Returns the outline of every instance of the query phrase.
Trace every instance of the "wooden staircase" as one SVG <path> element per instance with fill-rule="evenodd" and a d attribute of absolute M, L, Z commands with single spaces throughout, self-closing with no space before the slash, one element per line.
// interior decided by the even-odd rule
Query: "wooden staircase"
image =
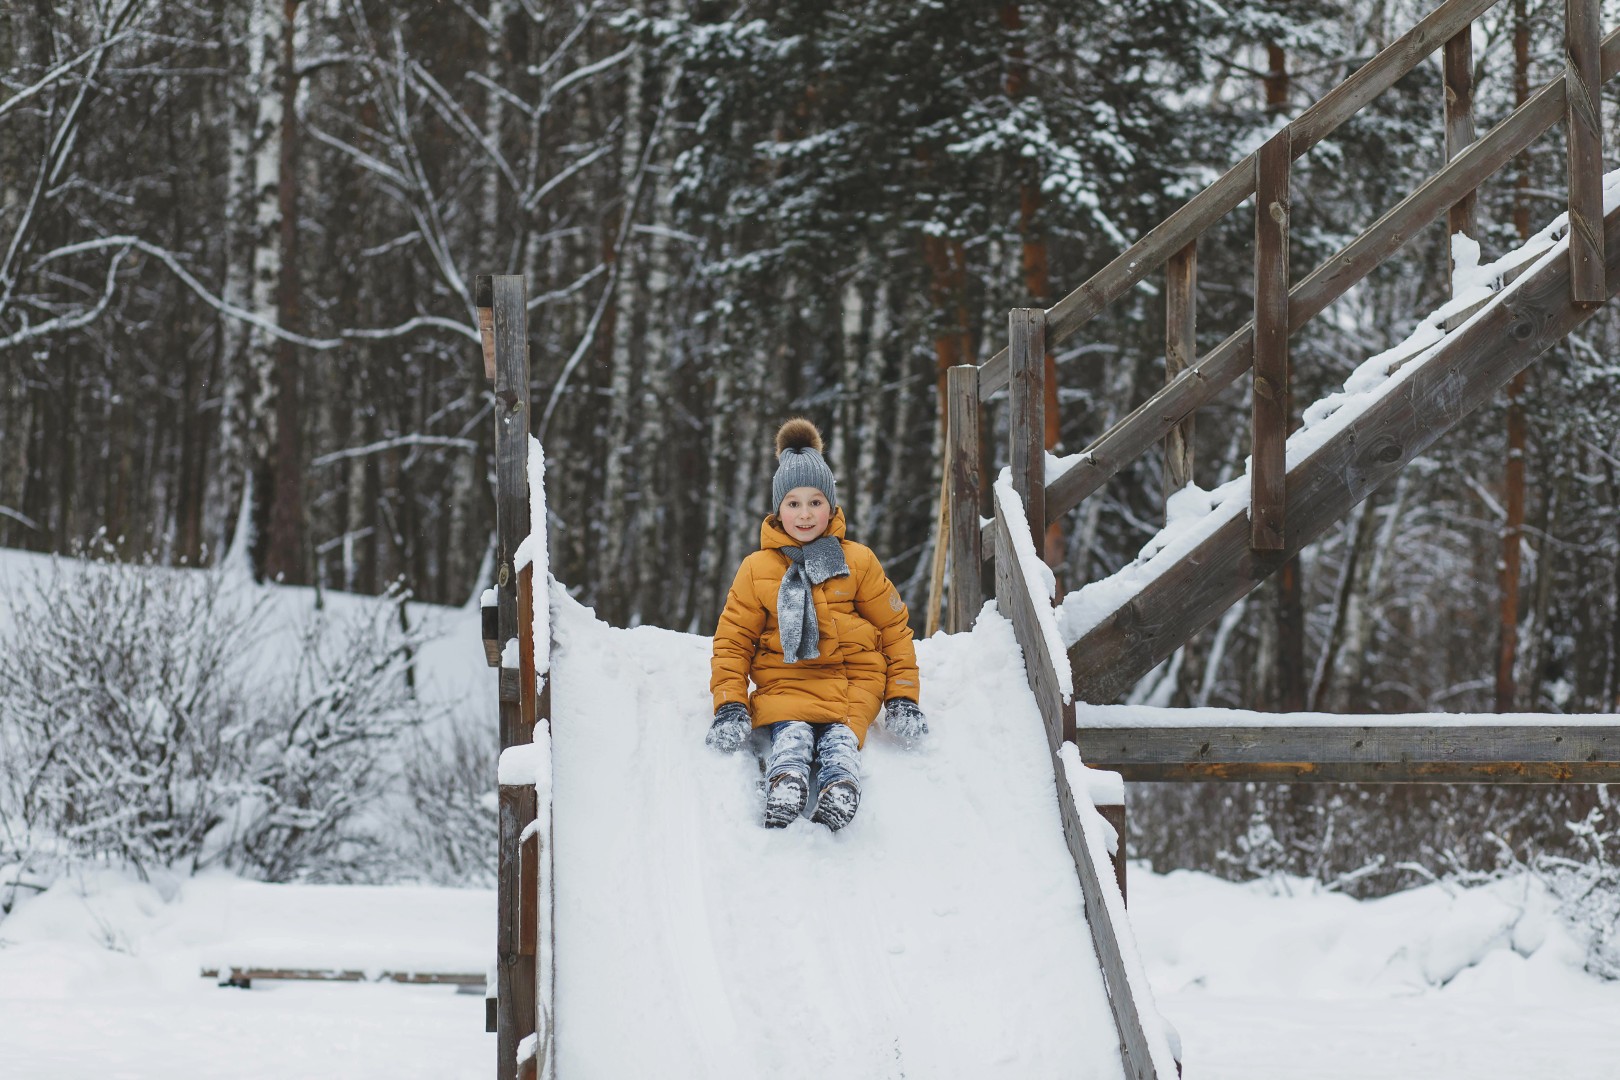
<path fill-rule="evenodd" d="M 1475 409 L 1489 400 L 1518 373 L 1597 311 L 1599 307 L 1570 300 L 1570 260 L 1556 257 L 1492 302 L 1462 328 L 1450 334 L 1407 375 L 1401 385 L 1286 473 L 1287 530 L 1284 547 L 1271 552 L 1251 548 L 1249 521 L 1242 514 L 1220 528 L 1069 649 L 1079 699 L 1099 704 L 1114 700 L 1200 629 L 1245 595 Z M 1620 284 L 1620 213 L 1619 209 L 1604 221 L 1608 282 Z"/>
<path fill-rule="evenodd" d="M 1496 0 L 1449 0 L 1051 309 L 1017 309 L 1010 318 L 1009 346 L 978 368 L 956 369 L 951 378 L 952 628 L 963 628 L 983 604 L 978 561 L 994 557 L 994 525 L 978 522 L 985 478 L 976 475 L 978 406 L 1005 388 L 1011 398 L 1012 470 L 1040 555 L 1046 529 L 1152 448 L 1173 442 L 1198 410 L 1248 371 L 1255 371 L 1251 510 L 1205 541 L 1069 649 L 1079 699 L 1109 703 L 1314 539 L 1592 313 L 1616 291 L 1614 222 L 1603 220 L 1598 87 L 1620 71 L 1620 29 L 1600 40 L 1596 0 L 1567 0 L 1567 69 L 1481 138 L 1448 146 L 1448 163 L 1332 257 L 1295 283 L 1286 264 L 1290 164 L 1436 50 L 1447 50 L 1447 132 L 1472 131 L 1471 88 L 1465 84 L 1471 22 Z M 1560 121 L 1567 127 L 1570 160 L 1568 256 L 1498 294 L 1469 325 L 1452 333 L 1391 398 L 1290 469 L 1286 469 L 1288 339 L 1443 214 L 1456 229 L 1467 222 L 1476 188 Z M 1043 433 L 1043 355 L 1161 267 L 1166 271 L 1168 383 L 1160 391 L 1090 444 L 1072 466 L 1048 484 Z M 1201 234 L 1256 193 L 1268 212 L 1256 214 L 1255 317 L 1203 356 L 1192 357 L 1197 249 Z M 1185 476 L 1189 458 L 1169 463 Z"/>
<path fill-rule="evenodd" d="M 1620 287 L 1620 211 L 1604 216 L 1598 88 L 1620 70 L 1620 30 L 1601 40 L 1598 0 L 1566 0 L 1566 71 L 1477 141 L 1473 138 L 1471 26 L 1496 0 L 1449 0 L 1051 309 L 1011 311 L 1008 347 L 983 365 L 953 368 L 949 375 L 950 629 L 965 630 L 982 606 L 982 561 L 994 558 L 997 608 L 1012 622 L 1050 742 L 1062 822 L 1108 987 L 1126 1077 L 1145 1080 L 1181 1071 L 1167 1029 L 1158 1021 L 1091 811 L 1076 774 L 1081 763 L 1119 769 L 1134 779 L 1446 780 L 1456 782 L 1603 782 L 1620 778 L 1620 716 L 1587 727 L 1471 730 L 1311 722 L 1308 727 L 1079 729 L 1075 702 L 1109 703 L 1260 583 L 1598 309 Z M 1288 467 L 1288 338 L 1443 214 L 1453 232 L 1469 232 L 1477 187 L 1560 121 L 1566 125 L 1570 177 L 1569 228 L 1554 250 L 1401 371 L 1401 381 Z M 1058 631 L 1042 549 L 1047 529 L 1151 448 L 1166 444 L 1167 474 L 1184 480 L 1192 472 L 1187 425 L 1196 411 L 1249 370 L 1254 371 L 1251 486 L 1247 512 L 1230 516 L 1065 649 Z M 1295 284 L 1287 261 L 1291 163 L 1438 49 L 1445 50 L 1447 164 L 1335 255 Z M 1162 267 L 1166 271 L 1166 386 L 1100 437 L 1048 485 L 1044 406 L 1045 353 Z M 1203 357 L 1195 357 L 1197 248 L 1205 231 L 1253 195 L 1257 199 L 1253 319 Z M 997 483 L 989 523 L 978 518 L 988 480 L 979 473 L 982 404 L 1005 389 L 1009 398 L 1011 484 Z"/>

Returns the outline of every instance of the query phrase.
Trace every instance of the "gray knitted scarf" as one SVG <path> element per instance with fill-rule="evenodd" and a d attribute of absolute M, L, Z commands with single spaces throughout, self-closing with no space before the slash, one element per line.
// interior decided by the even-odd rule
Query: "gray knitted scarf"
<path fill-rule="evenodd" d="M 785 546 L 779 549 L 789 560 L 780 585 L 778 599 L 778 619 L 784 662 L 794 663 L 801 659 L 818 657 L 819 625 L 810 589 L 835 576 L 848 576 L 850 572 L 840 541 L 835 537 L 825 535 L 801 547 Z"/>

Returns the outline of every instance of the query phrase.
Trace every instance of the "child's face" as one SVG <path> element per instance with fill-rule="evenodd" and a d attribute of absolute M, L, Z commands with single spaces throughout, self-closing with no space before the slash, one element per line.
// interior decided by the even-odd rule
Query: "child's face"
<path fill-rule="evenodd" d="M 784 498 L 778 510 L 778 516 L 790 537 L 802 544 L 813 541 L 826 532 L 832 513 L 827 498 L 818 488 L 802 486 L 790 490 Z"/>

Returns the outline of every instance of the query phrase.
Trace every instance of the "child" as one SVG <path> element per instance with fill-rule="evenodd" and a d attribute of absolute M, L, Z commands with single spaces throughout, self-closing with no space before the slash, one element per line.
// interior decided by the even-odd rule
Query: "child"
<path fill-rule="evenodd" d="M 765 825 L 785 828 L 806 806 L 812 758 L 820 763 L 815 821 L 837 831 L 851 822 L 859 802 L 859 753 L 867 729 L 886 702 L 886 728 L 909 745 L 928 733 L 926 721 L 917 704 L 919 680 L 906 607 L 871 549 L 844 538 L 845 518 L 837 503 L 835 478 L 822 455 L 822 438 L 810 420 L 790 419 L 775 437 L 779 464 L 773 479 L 772 512 L 761 525 L 760 550 L 747 557 L 738 571 L 714 635 L 711 687 L 717 711 L 705 743 L 726 752 L 742 749 L 753 727 L 770 730 Z"/>

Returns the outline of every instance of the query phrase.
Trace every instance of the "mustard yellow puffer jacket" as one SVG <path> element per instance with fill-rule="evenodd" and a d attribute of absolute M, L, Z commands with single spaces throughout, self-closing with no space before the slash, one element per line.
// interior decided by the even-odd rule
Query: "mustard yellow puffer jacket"
<path fill-rule="evenodd" d="M 818 656 L 789 664 L 784 661 L 777 616 L 778 592 L 789 561 L 780 548 L 796 545 L 773 514 L 761 524 L 760 550 L 745 558 L 734 580 L 714 635 L 711 684 L 715 708 L 729 701 L 748 704 L 754 728 L 786 720 L 846 723 L 863 744 L 866 730 L 889 697 L 919 698 L 919 679 L 907 609 L 872 550 L 845 538 L 845 521 L 841 508 L 833 515 L 826 533 L 839 539 L 851 574 L 830 579 L 812 589 L 819 631 Z"/>

